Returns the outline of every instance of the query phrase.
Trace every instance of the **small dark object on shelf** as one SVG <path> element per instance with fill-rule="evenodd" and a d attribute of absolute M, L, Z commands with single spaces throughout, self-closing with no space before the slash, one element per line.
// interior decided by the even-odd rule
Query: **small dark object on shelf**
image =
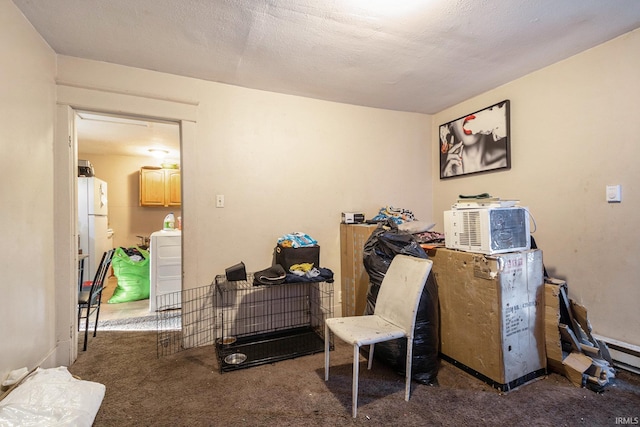
<path fill-rule="evenodd" d="M 275 264 L 275 265 L 260 271 L 254 273 L 253 286 L 267 285 L 278 285 L 284 283 L 286 277 L 286 273 L 283 267 L 279 264 Z"/>
<path fill-rule="evenodd" d="M 226 269 L 225 272 L 227 281 L 243 281 L 247 279 L 246 274 L 245 263 L 241 262 L 237 264 Z"/>

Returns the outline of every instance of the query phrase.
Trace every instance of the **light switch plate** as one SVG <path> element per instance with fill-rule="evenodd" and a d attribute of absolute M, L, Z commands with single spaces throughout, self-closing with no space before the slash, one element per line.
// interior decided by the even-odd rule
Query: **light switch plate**
<path fill-rule="evenodd" d="M 606 190 L 606 201 L 609 203 L 617 203 L 621 202 L 621 186 L 619 185 L 607 185 Z"/>

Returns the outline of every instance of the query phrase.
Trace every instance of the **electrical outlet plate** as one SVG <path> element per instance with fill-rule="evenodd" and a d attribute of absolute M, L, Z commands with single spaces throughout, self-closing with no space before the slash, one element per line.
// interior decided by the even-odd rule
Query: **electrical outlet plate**
<path fill-rule="evenodd" d="M 216 207 L 219 208 L 223 208 L 224 206 L 224 195 L 216 195 Z"/>
<path fill-rule="evenodd" d="M 621 202 L 621 186 L 619 185 L 607 185 L 606 188 L 606 201 L 609 203 L 616 203 Z"/>

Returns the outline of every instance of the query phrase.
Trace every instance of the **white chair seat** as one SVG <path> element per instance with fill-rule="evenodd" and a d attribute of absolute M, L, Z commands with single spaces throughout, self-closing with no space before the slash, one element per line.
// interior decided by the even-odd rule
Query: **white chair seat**
<path fill-rule="evenodd" d="M 373 344 L 390 340 L 406 337 L 404 330 L 388 321 L 374 314 L 375 315 L 326 319 L 326 323 L 334 334 L 344 341 L 351 344 L 360 346 Z"/>

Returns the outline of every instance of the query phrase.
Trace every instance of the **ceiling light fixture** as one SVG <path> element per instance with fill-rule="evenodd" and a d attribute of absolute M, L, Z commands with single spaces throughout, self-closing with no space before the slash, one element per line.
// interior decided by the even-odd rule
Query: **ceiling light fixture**
<path fill-rule="evenodd" d="M 152 148 L 148 150 L 151 154 L 152 156 L 162 158 L 169 154 L 169 151 L 165 149 L 157 148 Z"/>

